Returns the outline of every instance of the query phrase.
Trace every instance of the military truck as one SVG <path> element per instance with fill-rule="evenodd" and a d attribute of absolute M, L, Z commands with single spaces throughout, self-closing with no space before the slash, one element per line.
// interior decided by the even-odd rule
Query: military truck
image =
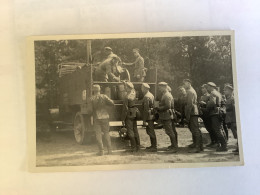
<path fill-rule="evenodd" d="M 101 92 L 109 96 L 114 101 L 115 105 L 113 108 L 110 108 L 110 130 L 119 130 L 122 126 L 121 116 L 123 104 L 123 98 L 125 94 L 124 85 L 123 81 L 117 82 L 100 82 L 94 80 L 93 73 L 95 66 L 91 62 L 91 42 L 88 40 L 87 45 L 88 50 L 87 55 L 88 63 L 81 63 L 69 62 L 59 64 L 58 69 L 59 78 L 58 83 L 59 105 L 57 110 L 58 116 L 55 124 L 68 124 L 73 126 L 76 143 L 83 144 L 91 140 L 94 134 L 93 123 L 93 119 L 91 107 L 92 88 L 93 84 L 99 84 L 101 87 Z M 151 88 L 150 91 L 156 96 L 157 80 L 157 69 L 148 69 L 145 82 L 149 84 Z M 137 105 L 142 115 L 141 103 L 142 104 L 141 82 L 132 82 L 137 92 Z M 125 69 L 127 74 L 125 80 L 131 80 L 132 70 Z M 138 125 L 141 125 L 141 121 L 138 121 Z"/>

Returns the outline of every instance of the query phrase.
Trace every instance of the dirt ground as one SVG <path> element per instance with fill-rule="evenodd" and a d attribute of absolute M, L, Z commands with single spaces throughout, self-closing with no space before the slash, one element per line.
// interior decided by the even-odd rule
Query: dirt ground
<path fill-rule="evenodd" d="M 117 131 L 110 132 L 112 141 L 113 155 L 96 156 L 97 146 L 94 142 L 88 145 L 80 145 L 75 142 L 73 131 L 60 131 L 52 132 L 51 140 L 49 141 L 42 139 L 41 135 L 37 136 L 36 149 L 36 165 L 40 167 L 48 166 L 46 167 L 57 166 L 75 166 L 96 165 L 127 164 L 157 163 L 170 163 L 215 162 L 224 162 L 239 161 L 239 155 L 234 155 L 231 151 L 235 149 L 236 141 L 233 137 L 231 132 L 229 133 L 228 152 L 217 152 L 212 148 L 205 148 L 204 152 L 193 154 L 188 153 L 187 145 L 191 143 L 191 134 L 187 128 L 177 128 L 179 143 L 179 149 L 178 153 L 172 154 L 165 151 L 166 147 L 170 145 L 170 141 L 163 129 L 157 129 L 156 133 L 158 141 L 158 153 L 149 153 L 142 150 L 140 154 L 134 155 L 126 151 L 129 145 L 129 141 L 123 141 L 119 136 Z M 139 130 L 142 146 L 146 147 L 150 146 L 149 136 L 146 134 L 145 129 L 141 128 Z M 209 140 L 208 134 L 203 133 L 203 138 L 205 145 Z"/>

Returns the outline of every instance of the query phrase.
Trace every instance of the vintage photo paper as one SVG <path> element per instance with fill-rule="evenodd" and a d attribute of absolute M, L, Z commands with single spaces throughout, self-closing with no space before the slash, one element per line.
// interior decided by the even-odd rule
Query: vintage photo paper
<path fill-rule="evenodd" d="M 171 32 L 149 33 L 73 35 L 35 36 L 27 37 L 27 59 L 25 75 L 26 80 L 28 143 L 28 158 L 29 170 L 34 172 L 69 171 L 113 170 L 126 169 L 142 169 L 192 167 L 235 166 L 244 164 L 241 136 L 235 58 L 234 31 L 192 31 L 190 32 Z"/>

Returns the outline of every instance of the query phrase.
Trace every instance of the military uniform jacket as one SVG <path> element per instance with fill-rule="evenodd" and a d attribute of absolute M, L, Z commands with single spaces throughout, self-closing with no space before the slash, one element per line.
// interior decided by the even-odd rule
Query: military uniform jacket
<path fill-rule="evenodd" d="M 210 99 L 210 94 L 209 93 L 205 93 L 205 94 L 201 96 L 200 101 L 202 101 L 206 103 L 207 105 L 207 103 Z M 208 113 L 209 114 L 207 109 L 205 108 L 207 107 L 204 107 L 200 108 L 202 112 L 202 117 L 205 118 L 203 117 L 208 117 Z"/>
<path fill-rule="evenodd" d="M 118 56 L 112 53 L 113 54 L 111 54 L 102 62 L 101 62 L 96 70 L 96 74 L 97 78 L 96 80 L 101 81 L 105 81 L 105 83 L 108 79 L 113 80 L 116 76 L 115 77 L 115 72 L 114 68 L 115 68 L 112 64 L 112 62 L 111 62 L 113 58 L 119 58 Z"/>
<path fill-rule="evenodd" d="M 195 90 L 191 87 L 189 88 L 191 89 L 186 90 L 187 95 L 186 98 L 185 115 L 186 119 L 189 120 L 191 116 L 195 116 L 199 115 L 197 101 L 197 94 Z"/>
<path fill-rule="evenodd" d="M 96 119 L 109 119 L 108 106 L 113 106 L 114 104 L 114 103 L 109 97 L 104 94 L 98 94 L 100 95 L 96 95 L 91 98 L 93 114 L 93 118 Z"/>
<path fill-rule="evenodd" d="M 171 94 L 168 91 L 166 92 L 162 95 L 161 101 L 160 101 L 158 110 L 159 112 L 159 119 L 162 120 L 170 120 L 171 118 L 171 111 L 170 111 L 173 98 Z"/>
<path fill-rule="evenodd" d="M 152 120 L 153 116 L 152 118 L 152 114 L 151 110 L 153 107 L 154 102 L 154 98 L 153 94 L 148 91 L 143 98 L 142 107 L 143 105 L 143 121 L 146 122 L 148 120 Z"/>
<path fill-rule="evenodd" d="M 225 122 L 228 123 L 235 123 L 236 121 L 235 108 L 235 104 L 234 97 L 232 96 L 228 97 L 227 96 L 226 105 L 226 115 Z"/>
<path fill-rule="evenodd" d="M 218 115 L 222 100 L 222 96 L 217 90 L 213 90 L 210 94 L 210 98 L 207 104 L 207 108 L 206 106 L 208 112 L 210 116 L 214 115 Z"/>
<path fill-rule="evenodd" d="M 140 76 L 141 77 L 143 76 L 144 62 L 144 61 L 143 57 L 139 56 L 140 57 L 137 57 L 134 63 L 134 77 Z"/>
<path fill-rule="evenodd" d="M 135 113 L 133 112 L 135 112 L 137 108 L 135 104 L 136 95 L 136 91 L 133 89 L 132 88 L 131 92 L 126 95 L 123 101 L 123 106 L 121 118 L 122 122 L 123 120 L 124 122 L 127 117 L 130 118 L 135 118 Z"/>

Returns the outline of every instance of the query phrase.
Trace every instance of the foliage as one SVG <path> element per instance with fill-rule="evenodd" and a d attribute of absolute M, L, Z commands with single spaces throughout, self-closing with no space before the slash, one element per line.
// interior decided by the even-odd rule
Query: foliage
<path fill-rule="evenodd" d="M 132 51 L 133 48 L 140 48 L 140 53 L 144 58 L 146 68 L 158 67 L 158 81 L 164 81 L 169 83 L 173 90 L 174 95 L 176 93 L 176 89 L 181 85 L 184 78 L 190 78 L 193 82 L 194 87 L 198 91 L 202 84 L 210 81 L 215 82 L 218 86 L 223 87 L 224 83 L 233 83 L 232 78 L 231 47 L 230 36 L 190 36 L 188 37 L 148 38 L 110 39 L 98 39 L 92 40 L 92 51 L 93 63 L 95 64 L 103 60 L 105 57 L 103 50 L 104 47 L 108 46 L 112 48 L 114 53 L 118 55 L 124 62 L 133 62 L 135 58 Z M 38 102 L 44 99 L 48 99 L 49 107 L 57 106 L 57 84 L 58 76 L 57 71 L 58 65 L 62 62 L 87 62 L 87 51 L 86 40 L 57 40 L 53 41 L 35 41 L 36 88 L 41 92 L 37 97 Z"/>

